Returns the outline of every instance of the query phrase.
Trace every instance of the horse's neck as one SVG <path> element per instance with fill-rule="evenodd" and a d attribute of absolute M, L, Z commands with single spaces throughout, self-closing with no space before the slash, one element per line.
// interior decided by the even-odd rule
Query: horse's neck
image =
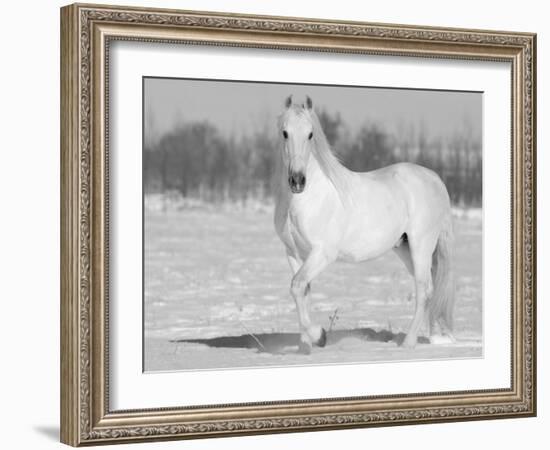
<path fill-rule="evenodd" d="M 306 182 L 330 182 L 322 170 L 319 163 L 314 155 L 312 154 L 309 159 L 308 164 L 306 170 Z"/>
<path fill-rule="evenodd" d="M 335 156 L 330 152 L 320 152 L 315 156 L 322 160 L 315 159 L 314 171 L 320 173 L 322 181 L 329 184 L 331 189 L 338 197 L 342 204 L 348 204 L 351 199 L 350 185 L 351 181 L 351 172 L 337 160 Z"/>

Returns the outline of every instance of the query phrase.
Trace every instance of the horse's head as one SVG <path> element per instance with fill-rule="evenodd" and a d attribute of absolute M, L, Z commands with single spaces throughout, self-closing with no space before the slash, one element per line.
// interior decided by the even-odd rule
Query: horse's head
<path fill-rule="evenodd" d="M 312 100 L 307 96 L 305 104 L 301 105 L 293 104 L 291 95 L 286 100 L 285 104 L 286 108 L 281 117 L 280 124 L 280 135 L 284 145 L 283 152 L 283 159 L 288 170 L 288 181 L 291 191 L 296 194 L 303 192 L 306 184 L 306 170 L 313 146 L 313 137 L 314 129 L 311 115 L 312 107 Z"/>

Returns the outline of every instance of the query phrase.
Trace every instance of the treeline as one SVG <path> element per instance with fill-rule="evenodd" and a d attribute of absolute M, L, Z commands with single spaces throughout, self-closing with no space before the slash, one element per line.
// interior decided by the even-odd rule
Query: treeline
<path fill-rule="evenodd" d="M 270 199 L 273 195 L 280 142 L 274 125 L 266 124 L 248 135 L 228 137 L 224 135 L 213 125 L 207 122 L 183 123 L 154 141 L 150 139 L 144 149 L 144 188 L 146 193 L 163 193 L 177 191 L 184 197 L 195 198 L 209 202 L 237 201 L 249 199 Z M 397 135 L 387 133 L 379 124 L 367 123 L 355 133 L 349 133 L 339 115 L 321 111 L 319 117 L 329 141 L 345 166 L 354 171 L 368 171 L 394 163 L 406 161 L 418 163 L 437 172 L 446 184 L 454 204 L 465 206 L 480 206 L 482 193 L 482 157 L 480 137 L 474 137 L 467 127 L 444 140 L 440 139 L 430 139 L 423 130 L 410 129 Z"/>

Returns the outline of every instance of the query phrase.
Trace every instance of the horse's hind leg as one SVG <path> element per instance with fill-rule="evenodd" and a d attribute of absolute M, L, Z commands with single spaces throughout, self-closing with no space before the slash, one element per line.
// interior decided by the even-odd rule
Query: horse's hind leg
<path fill-rule="evenodd" d="M 396 254 L 401 260 L 412 277 L 416 276 L 415 275 L 414 266 L 410 249 L 408 242 L 404 242 L 393 249 Z M 434 324 L 430 323 L 430 319 L 426 305 L 425 307 L 425 320 L 427 321 L 429 329 L 429 335 L 431 336 Z"/>
<path fill-rule="evenodd" d="M 416 294 L 416 304 L 414 316 L 407 334 L 403 343 L 404 347 L 412 348 L 416 345 L 419 331 L 423 323 L 426 316 L 426 309 L 427 303 L 433 292 L 433 287 L 431 274 L 432 256 L 436 242 L 436 238 L 424 236 L 419 239 L 413 239 L 409 242 L 414 271 Z"/>
<path fill-rule="evenodd" d="M 414 277 L 414 267 L 410 250 L 409 244 L 405 241 L 398 246 L 393 249 L 396 254 L 404 264 L 410 274 Z"/>

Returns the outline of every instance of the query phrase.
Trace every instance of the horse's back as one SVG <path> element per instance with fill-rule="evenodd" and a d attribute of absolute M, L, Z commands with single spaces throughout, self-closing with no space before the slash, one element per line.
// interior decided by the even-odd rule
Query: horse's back
<path fill-rule="evenodd" d="M 432 170 L 420 165 L 411 163 L 399 163 L 385 168 L 386 172 L 379 175 L 385 177 L 391 177 L 395 183 L 399 184 L 407 205 L 409 219 L 407 228 L 409 232 L 431 229 L 438 235 L 438 229 L 451 217 L 451 205 L 449 195 L 446 186 L 438 174 Z"/>
<path fill-rule="evenodd" d="M 415 163 L 405 162 L 401 162 L 393 164 L 378 169 L 362 173 L 366 176 L 376 179 L 403 177 L 407 179 L 412 178 L 416 178 L 426 180 L 431 180 L 438 183 L 442 183 L 441 179 L 437 173 L 426 167 Z"/>
<path fill-rule="evenodd" d="M 450 198 L 446 187 L 437 173 L 432 170 L 420 165 L 412 163 L 397 163 L 372 171 L 361 174 L 369 184 L 376 186 L 391 193 L 394 202 L 400 204 L 405 211 L 409 229 L 425 225 L 429 223 L 431 227 L 450 216 L 451 212 Z"/>
<path fill-rule="evenodd" d="M 396 190 L 409 197 L 411 201 L 424 203 L 430 198 L 439 199 L 444 204 L 450 205 L 449 196 L 445 185 L 438 174 L 432 170 L 423 166 L 412 163 L 404 162 L 394 164 L 372 171 L 363 174 L 372 180 L 390 185 Z"/>

